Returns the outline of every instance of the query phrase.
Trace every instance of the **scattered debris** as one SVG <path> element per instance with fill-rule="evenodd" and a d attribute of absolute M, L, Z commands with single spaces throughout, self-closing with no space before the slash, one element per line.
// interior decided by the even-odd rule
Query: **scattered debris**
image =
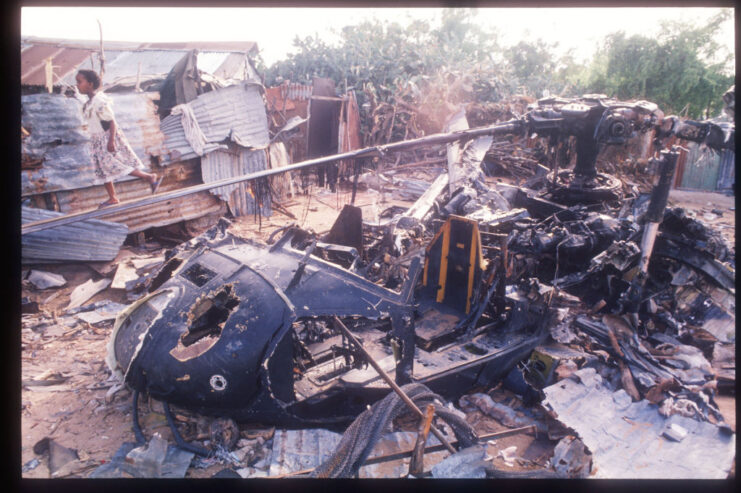
<path fill-rule="evenodd" d="M 507 466 L 512 467 L 514 466 L 514 463 L 517 457 L 516 452 L 518 446 L 511 446 L 499 451 L 497 457 L 501 457 Z"/>
<path fill-rule="evenodd" d="M 70 301 L 66 308 L 68 310 L 82 306 L 87 301 L 101 291 L 109 286 L 112 283 L 110 279 L 103 278 L 98 281 L 89 280 L 85 283 L 78 286 L 74 289 L 70 295 Z"/>
<path fill-rule="evenodd" d="M 431 471 L 432 477 L 437 478 L 469 479 L 486 478 L 486 449 L 481 445 L 476 445 L 459 451 L 454 454 L 449 456 L 438 464 L 432 467 Z"/>
<path fill-rule="evenodd" d="M 35 270 L 31 270 L 28 275 L 27 279 L 38 289 L 42 290 L 54 287 L 60 287 L 65 285 L 66 281 L 63 276 L 43 271 Z"/>
<path fill-rule="evenodd" d="M 93 307 L 89 310 L 76 313 L 77 318 L 89 324 L 94 326 L 101 323 L 115 319 L 118 314 L 126 309 L 128 305 L 126 305 L 105 300 L 97 306 Z"/>
<path fill-rule="evenodd" d="M 570 478 L 581 478 L 588 477 L 591 471 L 591 459 L 580 439 L 573 436 L 567 436 L 560 440 L 554 450 L 554 454 L 550 461 L 552 467 L 561 477 Z"/>
<path fill-rule="evenodd" d="M 676 414 L 666 418 L 660 414 L 656 406 L 645 400 L 633 402 L 624 390 L 611 391 L 594 368 L 583 368 L 572 376 L 544 389 L 545 396 L 544 405 L 556 413 L 558 420 L 576 431 L 591 453 L 595 478 L 627 478 L 678 479 L 682 478 L 719 479 L 727 477 L 735 456 L 735 435 L 716 425 Z M 668 440 L 663 436 L 666 429 L 675 424 L 687 431 L 688 435 L 682 441 Z"/>
<path fill-rule="evenodd" d="M 61 469 L 67 464 L 80 458 L 77 451 L 63 446 L 58 443 L 52 438 L 46 437 L 34 445 L 33 450 L 35 454 L 40 455 L 48 454 L 48 464 L 50 477 L 56 477 Z"/>
<path fill-rule="evenodd" d="M 156 432 L 148 443 L 140 446 L 135 443 L 125 442 L 109 461 L 95 469 L 88 477 L 93 478 L 184 478 L 195 453 L 182 450 L 175 446 L 169 445 Z"/>

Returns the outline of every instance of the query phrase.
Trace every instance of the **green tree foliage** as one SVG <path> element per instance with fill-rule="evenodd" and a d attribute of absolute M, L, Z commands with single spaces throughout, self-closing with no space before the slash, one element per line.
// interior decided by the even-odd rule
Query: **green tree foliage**
<path fill-rule="evenodd" d="M 662 35 L 655 39 L 640 35 L 627 36 L 622 32 L 613 33 L 607 36 L 592 62 L 589 73 L 582 81 L 579 88 L 593 92 L 602 92 L 620 99 L 645 99 L 655 102 L 666 112 L 680 112 L 684 110 L 691 118 L 702 118 L 718 114 L 722 107 L 722 95 L 733 82 L 734 76 L 729 68 L 733 57 L 714 41 L 713 35 L 724 21 L 728 20 L 731 12 L 723 11 L 704 26 L 691 26 L 675 23 L 664 23 Z"/>
<path fill-rule="evenodd" d="M 592 60 L 586 64 L 577 62 L 571 53 L 559 56 L 555 54 L 557 44 L 547 40 L 521 41 L 510 47 L 501 47 L 497 31 L 483 28 L 475 22 L 476 11 L 469 9 L 443 9 L 438 24 L 417 20 L 404 27 L 395 22 L 365 21 L 339 30 L 339 42 L 329 45 L 316 36 L 294 39 L 295 52 L 265 70 L 265 85 L 272 86 L 286 80 L 308 84 L 315 76 L 333 79 L 339 92 L 354 87 L 360 104 L 373 111 L 382 103 L 419 103 L 420 94 L 429 93 L 435 84 L 458 82 L 466 102 L 493 102 L 519 93 L 541 98 L 546 90 L 552 95 L 577 96 L 586 93 L 604 93 L 624 100 L 645 99 L 656 102 L 666 112 L 680 112 L 685 107 L 689 116 L 696 118 L 718 114 L 722 106 L 721 95 L 733 82 L 732 55 L 714 42 L 714 34 L 721 24 L 730 20 L 732 10 L 725 10 L 703 26 L 669 23 L 663 25 L 663 33 L 655 38 L 640 35 L 628 36 L 621 31 L 608 34 Z M 447 92 L 444 97 L 455 98 L 454 92 Z M 365 120 L 371 115 L 361 112 Z"/>
<path fill-rule="evenodd" d="M 293 43 L 297 51 L 269 68 L 266 73 L 266 84 L 271 85 L 287 80 L 308 84 L 313 77 L 325 77 L 333 79 L 339 88 L 347 87 L 359 87 L 368 82 L 376 88 L 403 86 L 406 81 L 421 77 L 432 76 L 441 69 L 452 70 L 469 70 L 479 65 L 491 65 L 489 54 L 497 49 L 495 33 L 484 31 L 472 22 L 473 12 L 467 9 L 444 9 L 439 27 L 432 28 L 427 21 L 416 20 L 405 28 L 394 22 L 367 21 L 341 28 L 339 45 L 330 47 L 315 37 L 296 38 Z"/>

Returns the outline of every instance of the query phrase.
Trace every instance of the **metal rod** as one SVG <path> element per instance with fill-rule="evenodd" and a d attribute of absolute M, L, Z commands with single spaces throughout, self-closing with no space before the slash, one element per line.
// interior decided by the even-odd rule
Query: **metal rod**
<path fill-rule="evenodd" d="M 168 424 L 178 447 L 182 449 L 208 458 L 211 454 L 211 451 L 202 447 L 188 443 L 182 437 L 178 431 L 168 404 L 167 401 L 163 402 L 163 406 Z"/>
<path fill-rule="evenodd" d="M 359 348 L 373 367 L 386 382 L 401 398 L 421 419 L 425 419 L 425 415 L 405 393 L 388 375 L 372 357 L 364 347 L 342 322 L 336 315 L 334 319 L 344 334 L 353 344 Z M 431 431 L 451 453 L 457 452 L 437 428 L 431 424 Z"/>
<path fill-rule="evenodd" d="M 135 435 L 136 440 L 138 444 L 146 444 L 146 439 L 143 434 L 139 421 L 138 408 L 138 403 L 139 391 L 135 389 L 133 396 L 133 404 L 132 413 L 133 427 Z"/>
<path fill-rule="evenodd" d="M 504 123 L 476 129 L 463 130 L 445 134 L 436 134 L 415 139 L 360 149 L 338 154 L 311 159 L 283 167 L 264 170 L 236 177 L 232 177 L 184 188 L 170 192 L 159 194 L 149 197 L 127 201 L 102 209 L 81 212 L 22 224 L 21 233 L 25 234 L 40 231 L 52 227 L 113 214 L 178 198 L 196 193 L 234 184 L 314 166 L 347 159 L 375 156 L 381 154 L 403 150 L 423 145 L 443 144 L 463 139 L 469 139 L 484 135 L 506 134 L 520 130 L 522 123 L 518 120 L 511 120 Z"/>

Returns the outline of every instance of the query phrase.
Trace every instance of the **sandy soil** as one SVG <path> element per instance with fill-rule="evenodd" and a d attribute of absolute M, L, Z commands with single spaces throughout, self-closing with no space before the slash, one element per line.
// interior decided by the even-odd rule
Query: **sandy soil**
<path fill-rule="evenodd" d="M 122 443 L 134 441 L 131 416 L 131 394 L 126 388 L 109 395 L 113 383 L 104 360 L 112 324 L 108 322 L 97 326 L 81 323 L 64 324 L 63 310 L 69 301 L 69 295 L 73 288 L 91 278 L 97 279 L 108 270 L 110 278 L 116 262 L 130 256 L 151 256 L 164 253 L 164 249 L 154 250 L 127 246 L 113 263 L 81 264 L 23 266 L 24 271 L 31 268 L 62 274 L 69 282 L 62 288 L 39 291 L 24 282 L 23 295 L 40 304 L 41 313 L 33 315 L 25 315 L 22 330 L 22 377 L 23 381 L 56 378 L 62 383 L 47 386 L 27 385 L 22 386 L 21 436 L 22 440 L 21 457 L 22 465 L 39 458 L 39 466 L 21 474 L 26 478 L 47 478 L 51 475 L 45 458 L 33 452 L 34 444 L 49 436 L 61 445 L 76 450 L 80 458 L 63 476 L 84 477 L 94 468 L 110 459 Z M 328 231 L 343 205 L 350 202 L 350 191 L 336 193 L 318 193 L 294 198 L 283 205 L 294 218 L 279 212 L 259 223 L 252 216 L 235 219 L 233 231 L 242 236 L 264 239 L 277 228 L 292 222 L 320 233 Z M 700 220 L 714 209 L 722 211 L 722 216 L 709 219 L 709 225 L 720 227 L 729 241 L 735 241 L 735 199 L 724 195 L 694 192 L 672 191 L 671 203 L 695 210 Z M 141 402 L 140 418 L 146 436 L 158 431 L 166 439 L 171 440 L 171 435 L 160 406 L 155 402 Z M 521 451 L 530 449 L 534 464 L 543 463 L 551 450 L 532 436 L 512 436 L 497 442 L 496 448 L 501 449 L 514 445 Z M 369 218 L 392 205 L 406 203 L 371 192 L 359 192 L 356 203 L 364 209 L 364 218 Z M 85 303 L 106 300 L 127 303 L 125 291 L 108 288 Z M 735 397 L 723 397 L 718 403 L 735 430 Z M 218 464 L 206 469 L 189 469 L 186 477 L 209 477 L 225 467 Z M 503 428 L 498 423 L 479 420 L 477 424 L 478 431 L 491 432 Z M 181 412 L 181 420 L 194 421 L 194 417 Z M 59 293 L 51 301 L 43 302 L 55 293 Z M 47 324 L 45 330 L 39 330 L 39 323 Z M 497 452 L 493 447 L 489 452 L 494 457 Z"/>

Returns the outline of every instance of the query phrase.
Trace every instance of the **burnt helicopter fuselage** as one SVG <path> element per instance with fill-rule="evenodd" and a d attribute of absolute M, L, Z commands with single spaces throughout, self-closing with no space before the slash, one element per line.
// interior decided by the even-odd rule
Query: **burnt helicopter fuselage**
<path fill-rule="evenodd" d="M 462 390 L 479 380 L 496 378 L 526 356 L 544 336 L 542 313 L 530 312 L 531 303 L 513 298 L 510 317 L 517 322 L 511 328 L 477 334 L 470 331 L 456 344 L 449 341 L 465 331 L 466 314 L 429 299 L 420 309 L 421 291 L 415 289 L 421 269 L 419 257 L 411 261 L 406 281 L 397 292 L 376 284 L 359 275 L 352 264 L 348 269 L 313 255 L 315 249 L 332 246 L 312 241 L 304 251 L 294 248 L 297 230 L 289 230 L 273 245 L 269 247 L 235 237 L 224 231 L 192 240 L 172 256 L 153 278 L 149 293 L 118 316 L 109 345 L 108 365 L 135 389 L 162 400 L 204 414 L 226 416 L 237 420 L 292 424 L 345 422 L 389 391 L 389 387 L 332 325 L 332 317 L 342 318 L 378 363 L 399 382 L 417 381 L 437 390 Z M 438 345 L 415 334 L 415 321 L 428 327 L 447 324 L 447 337 L 438 338 Z M 354 249 L 344 249 L 356 256 Z"/>

